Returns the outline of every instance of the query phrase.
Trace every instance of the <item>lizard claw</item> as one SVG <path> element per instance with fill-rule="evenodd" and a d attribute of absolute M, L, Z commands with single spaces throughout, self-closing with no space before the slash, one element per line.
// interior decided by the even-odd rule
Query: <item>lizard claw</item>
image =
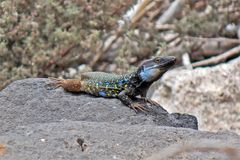
<path fill-rule="evenodd" d="M 142 104 L 138 103 L 132 103 L 130 106 L 136 113 L 138 109 L 139 110 L 145 113 L 148 112 L 149 112 L 149 110 L 145 108 Z"/>
<path fill-rule="evenodd" d="M 49 85 L 47 86 L 54 87 L 54 89 L 61 87 L 64 85 L 64 79 L 57 78 L 51 77 L 49 77 L 50 82 L 46 85 Z"/>
<path fill-rule="evenodd" d="M 144 101 L 150 103 L 152 105 L 157 106 L 161 106 L 155 101 L 150 99 L 145 97 L 146 98 L 142 98 Z"/>

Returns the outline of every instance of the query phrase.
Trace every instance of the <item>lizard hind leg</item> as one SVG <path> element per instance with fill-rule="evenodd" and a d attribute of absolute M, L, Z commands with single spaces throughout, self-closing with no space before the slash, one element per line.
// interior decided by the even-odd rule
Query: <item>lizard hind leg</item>
<path fill-rule="evenodd" d="M 61 87 L 65 90 L 71 92 L 80 92 L 81 90 L 81 81 L 78 79 L 63 79 L 59 78 L 49 77 L 50 82 L 51 80 L 50 85 L 53 86 L 55 87 L 53 88 L 57 88 Z"/>

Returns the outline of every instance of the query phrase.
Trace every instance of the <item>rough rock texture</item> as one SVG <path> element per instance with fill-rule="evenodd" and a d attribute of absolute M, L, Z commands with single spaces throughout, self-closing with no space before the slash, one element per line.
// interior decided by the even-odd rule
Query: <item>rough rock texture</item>
<path fill-rule="evenodd" d="M 173 70 L 166 73 L 162 79 L 159 89 L 154 92 L 152 98 L 157 101 L 167 109 L 168 111 L 189 113 L 197 116 L 199 123 L 199 128 L 203 130 L 217 131 L 218 129 L 237 131 L 235 132 L 240 133 L 240 66 L 240 58 L 227 64 L 223 64 L 213 67 L 198 68 L 193 70 L 179 69 Z"/>
<path fill-rule="evenodd" d="M 190 141 L 198 140 L 194 147 L 203 145 L 202 141 L 208 141 L 219 147 L 220 142 L 226 145 L 226 147 L 231 147 L 235 150 L 240 150 L 240 136 L 232 133 L 217 133 L 203 132 L 192 129 L 197 127 L 197 122 L 195 117 L 187 114 L 169 114 L 162 108 L 145 104 L 151 110 L 150 114 L 137 113 L 125 106 L 117 99 L 109 99 L 92 97 L 85 94 L 73 94 L 65 92 L 61 89 L 49 90 L 45 87 L 46 79 L 28 79 L 26 80 L 16 81 L 0 92 L 0 159 L 7 160 L 11 160 L 15 159 L 22 160 L 30 160 L 34 159 L 45 160 L 73 160 L 77 159 L 86 160 L 90 159 L 103 160 L 110 160 L 114 159 L 119 160 L 128 160 L 145 159 L 153 154 L 165 149 L 164 153 L 170 153 L 171 149 L 165 148 L 175 144 L 179 144 L 181 150 L 185 145 L 180 144 Z M 170 159 L 197 159 L 204 160 L 217 159 L 221 160 L 229 159 L 222 153 L 204 153 L 195 152 L 176 156 Z M 84 140 L 84 152 L 77 141 L 79 138 Z M 168 159 L 161 156 L 158 158 Z M 151 160 L 155 160 L 157 158 L 151 158 Z"/>
<path fill-rule="evenodd" d="M 172 144 L 185 142 L 197 139 L 201 141 L 210 140 L 218 140 L 230 146 L 240 150 L 240 137 L 234 134 L 226 133 L 214 133 L 202 132 L 190 129 L 167 127 L 161 127 L 150 125 L 130 125 L 112 124 L 105 122 L 63 121 L 65 122 L 46 123 L 34 124 L 26 126 L 20 126 L 8 133 L 0 136 L 0 142 L 5 145 L 6 150 L 4 155 L 0 157 L 3 160 L 54 160 L 108 160 L 140 160 L 145 159 L 153 154 L 158 152 Z M 177 156 L 173 159 L 195 160 L 193 159 L 204 160 L 210 160 L 214 159 L 221 160 L 228 160 L 224 154 L 216 153 L 202 153 L 196 152 L 194 153 Z M 77 142 L 78 137 L 79 138 L 83 139 L 86 147 L 85 151 L 83 151 Z M 194 146 L 202 145 L 195 143 Z M 218 146 L 219 142 L 214 145 Z"/>
<path fill-rule="evenodd" d="M 117 99 L 110 99 L 98 97 L 94 97 L 86 94 L 74 94 L 66 92 L 61 88 L 54 90 L 49 90 L 46 84 L 48 83 L 46 79 L 27 79 L 14 82 L 2 91 L 0 93 L 0 131 L 5 131 L 14 128 L 19 125 L 25 125 L 35 123 L 47 123 L 67 120 L 78 121 L 101 122 L 107 122 L 123 124 L 145 124 L 167 126 L 181 127 L 197 129 L 197 119 L 193 116 L 185 114 L 180 114 L 176 113 L 170 114 L 161 107 L 156 107 L 147 105 L 152 111 L 147 115 L 142 113 L 136 114 L 135 111 L 125 106 Z"/>

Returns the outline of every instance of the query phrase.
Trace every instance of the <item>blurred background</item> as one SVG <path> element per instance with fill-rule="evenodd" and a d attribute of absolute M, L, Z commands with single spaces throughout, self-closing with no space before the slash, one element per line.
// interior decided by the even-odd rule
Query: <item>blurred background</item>
<path fill-rule="evenodd" d="M 167 72 L 165 76 L 150 89 L 148 95 L 157 101 L 169 111 L 187 113 L 196 115 L 199 120 L 200 129 L 213 131 L 224 130 L 231 130 L 240 134 L 240 23 L 240 0 L 234 0 L 105 0 L 100 1 L 94 0 L 3 0 L 0 3 L 0 90 L 12 81 L 25 78 L 55 76 L 53 77 L 77 78 L 81 72 L 92 71 L 100 71 L 120 73 L 125 73 L 134 69 L 142 60 L 156 56 L 172 55 L 177 57 L 176 67 L 171 71 Z"/>

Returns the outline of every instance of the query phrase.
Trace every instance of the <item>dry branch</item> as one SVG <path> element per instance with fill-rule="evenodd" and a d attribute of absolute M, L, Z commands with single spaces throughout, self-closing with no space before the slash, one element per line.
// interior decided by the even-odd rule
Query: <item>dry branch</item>
<path fill-rule="evenodd" d="M 240 41 L 240 25 L 239 23 L 237 31 L 238 38 Z"/>
<path fill-rule="evenodd" d="M 111 40 L 110 43 L 104 44 L 98 47 L 98 51 L 96 55 L 95 55 L 93 60 L 91 61 L 90 66 L 91 67 L 95 66 L 95 65 L 99 60 L 112 46 L 124 33 L 124 29 L 123 31 L 124 26 L 119 26 L 119 28 L 118 28 L 113 36 L 110 36 Z M 154 1 L 152 0 L 143 0 L 141 4 L 139 6 L 136 11 L 133 15 L 130 21 L 129 29 L 135 27 L 136 24 L 146 13 L 153 5 Z"/>
<path fill-rule="evenodd" d="M 186 40 L 191 44 L 192 48 L 194 46 L 199 46 L 198 49 L 199 50 L 191 50 L 195 53 L 192 53 L 197 55 L 201 54 L 203 56 L 208 57 L 217 55 L 222 53 L 223 52 L 240 44 L 240 40 L 236 39 L 226 38 L 221 37 L 215 38 L 210 38 L 192 37 L 185 37 L 184 40 L 185 42 Z"/>
<path fill-rule="evenodd" d="M 240 56 L 240 45 L 236 47 L 218 56 L 213 57 L 206 60 L 201 61 L 193 63 L 192 66 L 194 67 L 198 67 L 212 65 L 217 64 L 223 62 L 232 57 L 236 56 Z"/>
<path fill-rule="evenodd" d="M 174 30 L 176 28 L 175 25 L 170 24 L 166 24 L 160 25 L 162 24 L 156 24 L 156 29 L 158 29 L 160 31 L 170 30 Z"/>
<path fill-rule="evenodd" d="M 168 9 L 169 10 L 165 11 L 163 15 L 156 21 L 156 25 L 162 25 L 168 22 L 173 18 L 174 18 L 174 15 L 182 9 L 185 3 L 185 0 L 175 0 Z"/>
<path fill-rule="evenodd" d="M 147 6 L 154 1 L 152 0 L 143 0 L 142 2 L 137 9 L 133 16 L 131 20 L 131 25 L 129 26 L 134 26 L 139 19 L 145 14 L 148 8 Z"/>
<path fill-rule="evenodd" d="M 167 54 L 177 56 L 175 57 L 181 58 L 182 54 L 186 53 L 187 52 L 189 53 L 192 60 L 197 60 L 202 59 L 207 57 L 216 56 L 230 49 L 239 45 L 240 45 L 240 40 L 236 39 L 226 38 L 221 37 L 215 38 L 209 38 L 191 37 L 188 36 L 181 38 L 181 43 L 178 45 L 172 46 L 170 47 L 168 43 L 168 47 L 166 50 Z M 172 34 L 171 32 L 170 36 Z M 164 37 L 169 37 L 167 36 L 166 36 Z"/>

